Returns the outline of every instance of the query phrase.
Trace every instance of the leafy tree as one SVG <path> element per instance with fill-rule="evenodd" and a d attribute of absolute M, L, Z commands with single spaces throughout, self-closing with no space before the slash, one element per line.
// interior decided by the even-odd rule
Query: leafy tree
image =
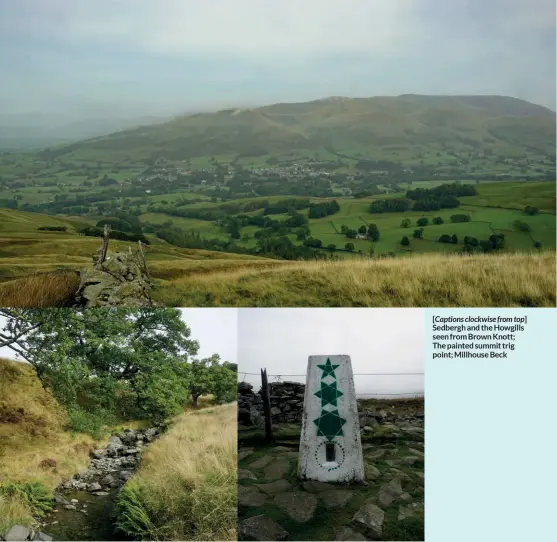
<path fill-rule="evenodd" d="M 539 208 L 531 206 L 526 206 L 524 209 L 524 213 L 528 215 L 536 215 L 540 213 Z"/>
<path fill-rule="evenodd" d="M 307 228 L 300 228 L 296 230 L 296 236 L 297 240 L 302 240 L 300 241 L 306 240 L 309 234 L 309 228 L 305 227 Z"/>
<path fill-rule="evenodd" d="M 380 237 L 380 233 L 376 224 L 370 224 L 368 230 L 368 235 L 369 239 L 375 242 L 379 241 Z"/>
<path fill-rule="evenodd" d="M 529 233 L 527 232 L 531 232 L 531 226 L 527 223 L 523 221 L 519 220 L 515 220 L 513 223 L 514 228 L 518 231 Z"/>
<path fill-rule="evenodd" d="M 218 355 L 213 356 L 215 363 L 212 363 L 210 370 L 213 376 L 213 386 L 212 393 L 214 396 L 214 401 L 219 404 L 231 402 L 235 401 L 237 398 L 237 365 L 226 361 L 221 364 Z"/>
<path fill-rule="evenodd" d="M 534 247 L 537 249 L 541 249 L 542 247 L 542 243 L 538 241 L 537 240 L 534 244 Z"/>
<path fill-rule="evenodd" d="M 348 229 L 346 232 L 346 237 L 350 238 L 351 239 L 355 239 L 357 235 L 357 231 L 354 229 Z"/>
<path fill-rule="evenodd" d="M 415 229 L 413 233 L 413 237 L 416 239 L 423 239 L 423 233 L 424 229 L 422 228 L 418 228 L 420 229 Z"/>
<path fill-rule="evenodd" d="M 401 225 L 402 228 L 409 228 L 411 224 L 411 220 L 406 218 L 402 220 Z"/>
<path fill-rule="evenodd" d="M 190 366 L 189 377 L 189 391 L 191 395 L 192 405 L 194 408 L 198 408 L 198 401 L 199 397 L 212 393 L 215 388 L 215 383 L 214 379 L 215 373 L 211 371 L 211 367 L 219 362 L 220 359 L 217 353 L 211 357 L 200 360 L 193 360 Z"/>
<path fill-rule="evenodd" d="M 85 418 L 102 420 L 101 414 L 114 417 L 117 413 L 129 417 L 160 420 L 180 412 L 191 395 L 194 404 L 201 393 L 214 393 L 218 400 L 230 396 L 227 387 L 235 393 L 235 385 L 230 384 L 232 377 L 221 368 L 218 356 L 199 361 L 190 359 L 198 352 L 198 342 L 190 338 L 190 330 L 177 309 L 98 309 L 92 310 L 58 309 L 13 310 L 3 309 L 0 314 L 6 318 L 6 323 L 0 335 L 0 345 L 10 347 L 33 366 L 44 388 L 51 390 L 61 404 L 67 408 L 71 419 L 81 421 Z"/>
<path fill-rule="evenodd" d="M 345 249 L 350 252 L 352 252 L 354 249 L 355 248 L 353 243 L 349 242 L 345 244 Z"/>
<path fill-rule="evenodd" d="M 319 239 L 309 237 L 305 240 L 303 244 L 308 247 L 319 248 L 322 246 L 322 241 Z"/>
<path fill-rule="evenodd" d="M 455 214 L 457 215 L 452 215 L 450 218 L 452 223 L 469 222 L 470 220 L 470 216 L 465 214 Z"/>
<path fill-rule="evenodd" d="M 453 234 L 451 238 L 451 242 L 454 244 L 458 244 L 458 238 L 456 234 Z"/>
<path fill-rule="evenodd" d="M 342 234 L 346 234 L 347 230 L 348 232 L 348 228 L 345 224 L 341 225 L 341 232 Z"/>
<path fill-rule="evenodd" d="M 426 226 L 429 224 L 429 219 L 425 217 L 420 217 L 416 222 L 417 225 L 421 227 Z"/>
<path fill-rule="evenodd" d="M 334 252 L 336 249 L 336 245 L 334 244 L 329 244 L 328 246 L 327 244 L 327 249 L 332 252 Z"/>
<path fill-rule="evenodd" d="M 365 225 L 361 225 L 358 229 L 358 233 L 362 235 L 365 235 L 367 232 L 367 227 Z"/>
<path fill-rule="evenodd" d="M 444 223 L 443 219 L 440 217 L 436 217 L 431 221 L 436 225 L 440 225 Z"/>
<path fill-rule="evenodd" d="M 408 237 L 407 236 L 403 236 L 400 243 L 403 246 L 408 246 L 410 245 L 410 241 Z"/>

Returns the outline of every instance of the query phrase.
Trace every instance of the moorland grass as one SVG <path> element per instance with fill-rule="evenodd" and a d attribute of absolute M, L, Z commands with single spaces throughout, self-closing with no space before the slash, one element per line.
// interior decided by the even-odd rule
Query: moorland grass
<path fill-rule="evenodd" d="M 171 280 L 163 280 L 155 294 L 158 300 L 170 306 L 245 306 L 278 307 L 283 306 L 310 307 L 314 306 L 341 307 L 515 307 L 521 306 L 538 307 L 555 306 L 556 298 L 555 274 L 556 270 L 555 251 L 545 251 L 538 253 L 519 253 L 476 255 L 416 255 L 408 258 L 368 259 L 334 262 L 311 261 L 299 262 L 279 261 L 265 264 L 246 265 L 236 268 L 232 265 L 212 270 L 208 261 L 202 271 L 196 261 L 198 272 L 189 273 L 186 267 L 176 267 Z"/>
<path fill-rule="evenodd" d="M 126 485 L 117 502 L 117 526 L 134 539 L 167 540 L 236 540 L 237 504 L 237 413 L 236 403 L 185 413 L 176 420 L 167 433 L 146 450 L 139 470 Z"/>
<path fill-rule="evenodd" d="M 15 280 L 0 283 L 0 306 L 5 307 L 32 308 L 55 307 L 64 307 L 72 305 L 80 283 L 79 273 L 72 271 L 64 272 L 46 273 L 35 274 Z"/>

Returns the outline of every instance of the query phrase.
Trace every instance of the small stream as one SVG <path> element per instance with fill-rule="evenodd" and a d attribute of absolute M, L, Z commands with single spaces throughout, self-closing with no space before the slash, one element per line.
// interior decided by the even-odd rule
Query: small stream
<path fill-rule="evenodd" d="M 75 474 L 71 480 L 66 480 L 59 485 L 55 492 L 57 503 L 55 509 L 41 521 L 41 530 L 57 541 L 66 540 L 110 541 L 130 540 L 115 528 L 113 514 L 118 493 L 139 465 L 142 451 L 161 434 L 163 428 L 155 427 L 143 430 L 126 430 L 111 437 L 106 447 L 94 450 L 91 455 L 91 461 L 87 470 Z"/>
<path fill-rule="evenodd" d="M 118 533 L 113 523 L 112 513 L 117 489 L 106 495 L 97 496 L 87 492 L 78 491 L 72 492 L 64 491 L 64 496 L 69 502 L 73 499 L 79 501 L 75 504 L 76 510 L 66 510 L 63 505 L 59 504 L 53 513 L 49 514 L 45 520 L 46 525 L 41 528 L 56 541 L 69 540 L 108 541 L 127 540 L 122 533 Z"/>

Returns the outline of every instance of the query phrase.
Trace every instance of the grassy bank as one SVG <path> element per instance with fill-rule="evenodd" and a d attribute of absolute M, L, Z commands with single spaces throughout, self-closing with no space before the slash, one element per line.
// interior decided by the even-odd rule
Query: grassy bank
<path fill-rule="evenodd" d="M 0 358 L 0 533 L 4 533 L 14 524 L 33 525 L 33 516 L 41 512 L 34 502 L 48 490 L 52 490 L 64 479 L 83 469 L 89 463 L 89 454 L 96 444 L 89 435 L 73 434 L 65 430 L 68 417 L 52 396 L 43 389 L 32 368 L 24 364 Z"/>
<path fill-rule="evenodd" d="M 136 539 L 165 540 L 236 540 L 237 450 L 236 421 L 236 403 L 182 414 L 168 431 L 144 453 L 140 469 L 126 486 L 119 497 L 117 523 L 120 529 Z"/>
<path fill-rule="evenodd" d="M 555 252 L 546 251 L 533 254 L 472 255 L 468 256 L 427 254 L 404 258 L 334 262 L 257 262 L 236 267 L 229 261 L 224 267 L 212 267 L 208 261 L 203 269 L 193 273 L 185 266 L 182 271 L 176 267 L 171 280 L 161 280 L 156 296 L 158 300 L 170 306 L 302 306 L 437 307 L 479 307 L 556 306 L 555 275 L 556 271 Z"/>

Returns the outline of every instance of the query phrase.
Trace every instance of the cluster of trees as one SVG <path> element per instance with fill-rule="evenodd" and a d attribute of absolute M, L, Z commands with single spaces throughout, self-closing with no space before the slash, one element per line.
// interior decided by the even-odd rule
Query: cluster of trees
<path fill-rule="evenodd" d="M 493 234 L 486 240 L 479 240 L 473 237 L 467 236 L 464 237 L 464 245 L 462 250 L 464 253 L 481 252 L 488 253 L 499 250 L 504 248 L 505 244 L 505 238 L 504 234 Z"/>
<path fill-rule="evenodd" d="M 454 183 L 452 184 L 443 184 L 430 189 L 426 188 L 419 188 L 412 190 L 408 190 L 405 198 L 395 198 L 376 200 L 370 205 L 369 212 L 373 213 L 396 212 L 404 212 L 412 209 L 416 211 L 433 211 L 448 208 L 455 208 L 460 206 L 459 196 L 470 196 L 478 193 L 474 185 Z"/>
<path fill-rule="evenodd" d="M 387 199 L 382 199 L 372 202 L 369 208 L 369 212 L 373 214 L 383 213 L 390 212 L 406 212 L 412 208 L 412 200 L 405 198 L 391 198 Z"/>
<path fill-rule="evenodd" d="M 110 309 L 93 311 L 69 309 L 0 310 L 0 314 L 6 318 L 4 328 L 0 335 L 0 345 L 10 347 L 33 366 L 44 388 L 50 390 L 68 412 L 72 428 L 79 431 L 98 431 L 103 424 L 116 419 L 150 419 L 157 422 L 178 414 L 189 401 L 196 407 L 199 396 L 212 394 L 216 403 L 231 402 L 236 398 L 237 366 L 221 360 L 217 354 L 205 359 L 196 359 L 199 343 L 190 337 L 190 330 L 177 309 Z"/>
<path fill-rule="evenodd" d="M 37 228 L 37 230 L 42 231 L 55 231 L 66 232 L 68 228 L 64 226 L 42 226 Z"/>
<path fill-rule="evenodd" d="M 447 243 L 458 244 L 458 238 L 456 234 L 451 235 L 453 236 L 446 234 L 444 234 L 440 236 L 439 241 L 441 243 Z"/>
<path fill-rule="evenodd" d="M 310 204 L 309 209 L 309 218 L 321 218 L 327 216 L 332 215 L 336 213 L 340 210 L 340 206 L 336 200 L 320 203 L 314 203 Z"/>
<path fill-rule="evenodd" d="M 123 232 L 118 230 L 112 230 L 110 233 L 110 238 L 119 240 L 135 242 L 140 241 L 145 244 L 150 244 L 150 243 L 146 236 L 142 233 L 138 234 L 134 233 Z M 104 233 L 104 228 L 90 226 L 85 227 L 78 230 L 81 235 L 99 237 L 103 237 Z"/>
<path fill-rule="evenodd" d="M 376 224 L 370 224 L 369 226 L 361 225 L 358 229 L 348 228 L 344 223 L 341 227 L 341 233 L 345 235 L 348 239 L 355 239 L 358 234 L 367 236 L 371 240 L 376 243 L 380 238 L 380 233 Z"/>
<path fill-rule="evenodd" d="M 294 199 L 289 199 L 278 201 L 272 204 L 268 204 L 264 209 L 264 215 L 279 214 L 289 213 L 292 209 L 298 210 L 306 208 L 311 207 L 310 201 L 307 199 L 296 199 L 292 198 Z"/>

